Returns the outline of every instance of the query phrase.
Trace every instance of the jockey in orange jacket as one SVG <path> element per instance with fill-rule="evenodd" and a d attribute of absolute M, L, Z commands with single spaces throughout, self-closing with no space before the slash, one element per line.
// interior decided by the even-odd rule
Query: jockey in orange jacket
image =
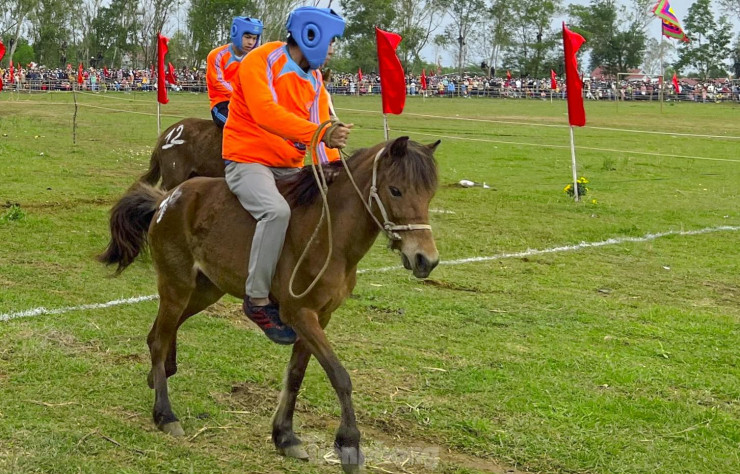
<path fill-rule="evenodd" d="M 241 62 L 245 55 L 258 46 L 263 29 L 263 23 L 259 20 L 246 17 L 234 17 L 230 34 L 232 41 L 211 51 L 207 58 L 206 80 L 212 116 L 214 121 L 222 129 L 228 116 L 229 101 L 233 92 L 233 82 Z"/>
<path fill-rule="evenodd" d="M 302 166 L 306 150 L 319 124 L 330 118 L 328 93 L 324 87 L 319 67 L 333 54 L 333 41 L 344 33 L 345 21 L 330 8 L 299 7 L 287 19 L 288 43 L 273 42 L 262 45 L 249 53 L 239 66 L 230 105 L 230 114 L 223 131 L 223 157 L 226 161 L 225 174 L 227 184 L 243 206 L 258 221 L 251 247 L 243 308 L 247 316 L 259 326 L 272 341 L 282 344 L 292 344 L 296 339 L 295 331 L 280 320 L 278 306 L 269 299 L 271 284 L 282 248 L 291 213 L 290 207 L 277 188 L 275 179 L 297 173 Z M 321 143 L 317 148 L 318 159 L 322 164 L 340 158 L 336 148 L 344 147 L 352 125 L 337 122 L 320 134 Z"/>

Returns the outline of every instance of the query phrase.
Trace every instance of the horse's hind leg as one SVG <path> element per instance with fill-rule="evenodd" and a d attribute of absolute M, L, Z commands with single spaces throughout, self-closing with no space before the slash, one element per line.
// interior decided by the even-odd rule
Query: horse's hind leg
<path fill-rule="evenodd" d="M 155 403 L 153 411 L 153 419 L 158 428 L 165 432 L 174 436 L 182 436 L 184 432 L 177 418 L 172 411 L 167 392 L 167 378 L 177 372 L 176 353 L 176 336 L 178 328 L 191 316 L 201 311 L 219 299 L 225 294 L 220 290 L 202 274 L 197 273 L 195 289 L 184 288 L 176 290 L 169 288 L 167 292 L 160 290 L 160 308 L 158 316 L 150 332 L 148 339 L 152 361 L 152 368 L 148 377 L 149 387 L 155 389 Z M 183 309 L 180 301 L 188 301 Z"/>
<path fill-rule="evenodd" d="M 272 439 L 279 453 L 289 457 L 308 461 L 309 455 L 301 445 L 301 441 L 295 434 L 293 430 L 293 418 L 297 395 L 303 380 L 307 366 L 311 356 L 310 352 L 300 339 L 294 344 L 292 355 L 285 374 L 284 386 L 280 396 L 279 404 L 273 419 L 273 426 Z"/>

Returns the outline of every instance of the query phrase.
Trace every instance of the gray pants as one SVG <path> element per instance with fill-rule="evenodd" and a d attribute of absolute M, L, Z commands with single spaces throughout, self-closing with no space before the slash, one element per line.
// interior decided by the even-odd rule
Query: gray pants
<path fill-rule="evenodd" d="M 265 298 L 269 296 L 271 284 L 284 242 L 286 231 L 289 223 L 291 212 L 289 205 L 277 189 L 274 179 L 299 172 L 299 168 L 273 168 L 257 163 L 248 163 L 228 162 L 225 169 L 225 177 L 228 187 L 237 197 L 242 205 L 257 221 L 255 233 L 252 241 L 246 287 L 246 294 L 253 298 Z"/>

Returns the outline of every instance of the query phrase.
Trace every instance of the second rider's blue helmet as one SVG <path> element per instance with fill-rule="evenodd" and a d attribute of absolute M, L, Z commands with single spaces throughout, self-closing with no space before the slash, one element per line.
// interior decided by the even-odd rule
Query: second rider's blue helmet
<path fill-rule="evenodd" d="M 258 36 L 254 47 L 258 46 L 260 41 L 260 37 L 263 31 L 263 24 L 261 20 L 245 17 L 234 17 L 231 28 L 230 36 L 232 43 L 238 50 L 242 50 L 242 39 L 244 34 L 250 34 Z"/>
<path fill-rule="evenodd" d="M 286 27 L 290 36 L 295 40 L 303 55 L 307 60 L 311 69 L 318 69 L 326 60 L 330 44 L 336 37 L 342 37 L 345 27 L 345 20 L 331 9 L 305 6 L 295 9 L 289 16 L 286 23 Z"/>

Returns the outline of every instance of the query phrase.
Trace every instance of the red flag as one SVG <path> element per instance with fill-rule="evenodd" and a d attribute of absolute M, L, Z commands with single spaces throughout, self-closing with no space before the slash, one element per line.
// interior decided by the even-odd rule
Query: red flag
<path fill-rule="evenodd" d="M 675 72 L 674 72 L 672 80 L 673 85 L 677 95 L 681 93 L 681 88 L 678 82 L 677 77 Z"/>
<path fill-rule="evenodd" d="M 422 72 L 420 80 L 421 82 L 421 88 L 422 90 L 426 90 L 427 88 L 427 78 L 425 73 L 425 69 L 422 69 Z"/>
<path fill-rule="evenodd" d="M 166 81 L 170 83 L 171 84 L 176 84 L 177 82 L 175 71 L 175 70 L 172 64 L 168 62 L 168 67 L 165 76 Z"/>
<path fill-rule="evenodd" d="M 167 104 L 169 100 L 168 101 L 165 79 L 165 56 L 168 50 L 168 44 L 169 38 L 165 37 L 158 33 L 158 47 L 157 51 L 158 59 L 157 71 L 158 97 L 158 102 L 162 104 Z"/>
<path fill-rule="evenodd" d="M 576 53 L 585 41 L 582 36 L 569 30 L 563 21 L 563 34 L 567 96 L 569 120 L 570 126 L 584 126 L 586 122 L 582 93 L 582 83 L 579 77 Z"/>
<path fill-rule="evenodd" d="M 363 76 L 361 68 L 358 68 L 358 81 L 362 81 L 363 80 Z"/>
<path fill-rule="evenodd" d="M 6 51 L 6 49 L 4 45 L 0 39 L 0 59 L 1 61 Z"/>
<path fill-rule="evenodd" d="M 78 68 L 78 75 L 77 80 L 78 84 L 82 85 L 84 80 L 83 75 L 83 67 L 82 63 L 79 63 Z"/>
<path fill-rule="evenodd" d="M 109 72 L 106 66 L 104 66 L 103 70 L 103 74 L 105 78 L 109 77 Z"/>
<path fill-rule="evenodd" d="M 511 80 L 512 76 L 509 70 L 508 69 L 506 74 L 507 80 Z"/>
<path fill-rule="evenodd" d="M 551 70 L 551 89 L 553 90 L 557 89 L 557 76 L 554 70 Z"/>
<path fill-rule="evenodd" d="M 403 69 L 395 51 L 402 38 L 399 34 L 383 31 L 376 27 L 376 33 L 377 51 L 379 66 L 379 70 L 381 81 L 381 90 L 383 109 L 383 113 L 401 114 L 405 105 L 406 91 L 405 77 Z"/>

